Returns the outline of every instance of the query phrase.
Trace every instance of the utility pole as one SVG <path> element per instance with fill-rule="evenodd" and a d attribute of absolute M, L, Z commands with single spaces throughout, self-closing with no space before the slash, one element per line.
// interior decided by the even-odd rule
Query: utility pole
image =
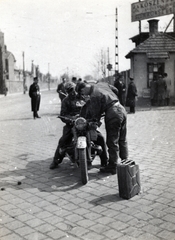
<path fill-rule="evenodd" d="M 49 73 L 50 69 L 49 71 L 50 65 L 50 63 L 48 63 L 48 89 L 50 92 L 50 71 Z"/>
<path fill-rule="evenodd" d="M 174 11 L 173 18 L 174 19 L 173 22 L 173 32 L 175 32 L 175 3 L 174 1 L 173 7 Z"/>
<path fill-rule="evenodd" d="M 25 95 L 26 91 L 26 82 L 25 69 L 25 55 L 23 51 L 22 55 L 23 59 L 23 92 Z"/>
<path fill-rule="evenodd" d="M 69 79 L 69 68 L 67 66 L 67 75 Z"/>
<path fill-rule="evenodd" d="M 108 71 L 108 81 L 110 84 L 110 79 L 109 75 L 111 74 L 109 74 L 112 69 L 112 64 L 110 64 L 109 57 L 109 49 L 108 47 L 107 53 L 108 57 L 107 55 L 108 59 L 107 61 L 108 61 L 107 67 Z"/>
<path fill-rule="evenodd" d="M 118 51 L 119 53 L 118 48 L 118 11 L 116 7 L 116 17 L 115 32 L 115 73 L 119 72 L 119 54 Z"/>
<path fill-rule="evenodd" d="M 31 67 L 31 73 L 32 79 L 34 76 L 34 63 L 33 65 L 34 60 L 32 60 Z"/>
<path fill-rule="evenodd" d="M 109 46 L 107 50 L 108 62 L 108 67 L 109 65 Z M 108 83 L 109 81 L 109 66 L 108 68 Z"/>
<path fill-rule="evenodd" d="M 141 20 L 139 20 L 139 35 L 141 32 Z M 141 0 L 138 1 L 141 2 Z"/>

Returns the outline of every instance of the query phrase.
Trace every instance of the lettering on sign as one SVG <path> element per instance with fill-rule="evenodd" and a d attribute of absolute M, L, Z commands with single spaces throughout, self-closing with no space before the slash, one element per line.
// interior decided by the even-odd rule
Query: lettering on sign
<path fill-rule="evenodd" d="M 142 20 L 156 17 L 165 15 L 174 14 L 175 12 L 175 0 L 146 0 L 144 1 L 143 1 L 131 4 L 131 20 L 132 22 Z"/>

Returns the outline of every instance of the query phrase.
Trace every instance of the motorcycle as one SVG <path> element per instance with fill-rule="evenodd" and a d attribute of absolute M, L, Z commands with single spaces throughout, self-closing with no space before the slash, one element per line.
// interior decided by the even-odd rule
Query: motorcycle
<path fill-rule="evenodd" d="M 66 154 L 72 162 L 77 164 L 78 167 L 80 167 L 81 176 L 81 180 L 84 185 L 87 184 L 88 180 L 88 165 L 92 163 L 96 156 L 101 154 L 102 152 L 102 147 L 93 143 L 98 140 L 97 139 L 98 134 L 96 129 L 100 126 L 99 125 L 95 119 L 90 120 L 86 120 L 86 119 L 82 117 L 78 117 L 74 120 L 70 118 L 62 116 L 59 115 L 58 118 L 66 120 L 69 120 L 73 127 L 72 128 L 72 132 L 73 136 L 71 144 L 69 146 L 65 146 L 61 153 L 65 156 Z"/>

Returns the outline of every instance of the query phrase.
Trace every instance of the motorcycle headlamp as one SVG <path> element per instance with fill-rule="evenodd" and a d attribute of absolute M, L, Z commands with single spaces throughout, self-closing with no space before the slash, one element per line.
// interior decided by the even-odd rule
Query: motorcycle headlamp
<path fill-rule="evenodd" d="M 86 119 L 85 119 L 81 117 L 77 118 L 75 121 L 75 125 L 76 129 L 80 130 L 84 130 L 86 128 L 87 124 L 87 123 Z"/>

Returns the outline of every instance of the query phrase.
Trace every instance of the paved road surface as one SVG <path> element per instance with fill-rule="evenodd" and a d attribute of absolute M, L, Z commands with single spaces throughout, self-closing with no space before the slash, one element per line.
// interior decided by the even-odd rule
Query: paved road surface
<path fill-rule="evenodd" d="M 62 132 L 62 122 L 56 117 L 60 109 L 57 93 L 53 91 L 44 91 L 42 95 L 41 109 L 39 113 L 42 118 L 33 120 L 30 108 L 30 100 L 27 94 L 10 95 L 0 98 L 0 181 L 0 240 L 49 240 L 53 239 L 70 240 L 109 240 L 113 239 L 122 240 L 156 240 L 160 239 L 175 240 L 175 112 L 175 107 L 167 107 L 139 110 L 134 114 L 128 115 L 128 137 L 130 158 L 140 165 L 141 185 L 142 189 L 140 194 L 128 200 L 120 199 L 118 192 L 117 175 L 100 174 L 98 170 L 100 166 L 99 158 L 93 162 L 93 166 L 89 171 L 89 183 L 83 187 L 80 181 L 79 169 L 73 168 L 66 159 L 56 170 L 48 170 L 59 138 Z M 101 131 L 105 134 L 103 125 Z"/>

